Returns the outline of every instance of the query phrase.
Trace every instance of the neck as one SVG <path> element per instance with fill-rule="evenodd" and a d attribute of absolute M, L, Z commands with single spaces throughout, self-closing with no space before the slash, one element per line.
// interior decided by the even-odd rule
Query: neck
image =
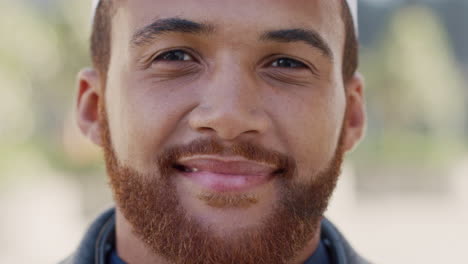
<path fill-rule="evenodd" d="M 170 264 L 164 258 L 155 254 L 136 236 L 132 230 L 131 224 L 126 220 L 122 214 L 119 209 L 116 209 L 116 245 L 119 256 L 125 263 L 153 264 Z"/>
<path fill-rule="evenodd" d="M 118 208 L 116 210 L 116 246 L 119 257 L 127 263 L 152 264 L 172 264 L 160 256 L 154 253 L 146 246 L 144 242 L 140 240 L 132 230 L 131 224 L 127 221 Z M 300 250 L 294 259 L 290 264 L 303 264 L 313 253 L 317 248 L 320 241 L 320 232 L 317 232 L 301 251 Z"/>

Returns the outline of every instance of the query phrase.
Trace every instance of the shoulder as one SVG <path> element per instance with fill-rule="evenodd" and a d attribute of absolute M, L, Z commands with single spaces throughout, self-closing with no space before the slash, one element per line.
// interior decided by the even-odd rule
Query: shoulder
<path fill-rule="evenodd" d="M 113 208 L 105 211 L 91 224 L 82 240 L 81 241 L 77 249 L 72 255 L 57 264 L 85 264 L 104 263 L 105 256 L 108 249 L 109 243 L 113 243 L 115 231 L 115 211 Z"/>
<path fill-rule="evenodd" d="M 327 246 L 330 250 L 334 263 L 341 264 L 370 264 L 370 262 L 366 260 L 362 257 L 354 250 L 350 244 L 332 222 L 325 218 L 321 222 L 321 235 L 322 239 Z"/>

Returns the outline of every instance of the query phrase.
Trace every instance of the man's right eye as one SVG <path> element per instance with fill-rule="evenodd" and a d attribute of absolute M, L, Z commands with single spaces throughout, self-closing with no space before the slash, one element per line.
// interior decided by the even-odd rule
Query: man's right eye
<path fill-rule="evenodd" d="M 271 64 L 272 67 L 287 68 L 306 68 L 306 65 L 303 63 L 297 60 L 289 58 L 280 58 L 276 60 Z"/>
<path fill-rule="evenodd" d="M 193 61 L 194 59 L 191 55 L 186 52 L 182 50 L 173 50 L 171 51 L 165 52 L 157 56 L 154 60 L 154 62 L 159 61 Z"/>

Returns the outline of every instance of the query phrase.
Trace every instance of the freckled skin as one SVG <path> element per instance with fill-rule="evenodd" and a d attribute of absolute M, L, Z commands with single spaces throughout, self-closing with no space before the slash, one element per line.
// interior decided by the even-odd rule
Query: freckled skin
<path fill-rule="evenodd" d="M 201 138 L 214 138 L 227 144 L 243 141 L 250 141 L 293 158 L 296 163 L 296 175 L 292 180 L 294 184 L 308 183 L 319 172 L 326 170 L 336 153 L 341 132 L 346 131 L 342 139 L 343 151 L 349 151 L 362 136 L 364 121 L 362 82 L 358 75 L 346 84 L 342 82 L 342 59 L 344 40 L 344 28 L 340 16 L 341 9 L 337 1 L 227 0 L 223 1 L 205 0 L 194 1 L 176 0 L 135 0 L 122 2 L 113 20 L 111 59 L 105 87 L 99 87 L 103 82 L 93 69 L 80 72 L 80 86 L 78 100 L 78 123 L 83 132 L 98 145 L 104 144 L 100 141 L 101 127 L 98 118 L 98 102 L 105 103 L 112 146 L 119 163 L 142 174 L 150 174 L 156 169 L 156 159 L 163 149 L 188 143 Z M 198 199 L 203 191 L 181 177 L 174 177 L 177 199 L 190 216 L 218 230 L 227 230 L 233 234 L 243 227 L 259 225 L 262 218 L 271 214 L 280 198 L 274 184 L 267 184 L 254 190 L 256 201 L 252 206 L 223 211 L 215 206 L 206 206 L 204 199 Z M 216 29 L 213 34 L 199 35 L 172 33 L 162 35 L 145 47 L 133 47 L 128 43 L 134 33 L 157 18 L 177 17 L 214 25 Z M 330 60 L 318 50 L 302 42 L 284 43 L 260 41 L 259 36 L 263 31 L 286 28 L 309 28 L 318 32 L 329 46 L 334 58 Z M 117 236 L 120 253 L 133 263 L 164 263 L 163 259 L 149 252 L 132 232 L 130 223 L 117 211 Z M 318 234 L 311 234 L 311 241 L 297 254 L 296 263 L 303 261 L 318 244 Z M 186 53 L 182 60 L 153 60 L 165 52 L 181 49 Z M 279 58 L 288 58 L 303 63 L 301 67 L 276 67 Z M 313 74 L 312 67 L 318 71 Z"/>

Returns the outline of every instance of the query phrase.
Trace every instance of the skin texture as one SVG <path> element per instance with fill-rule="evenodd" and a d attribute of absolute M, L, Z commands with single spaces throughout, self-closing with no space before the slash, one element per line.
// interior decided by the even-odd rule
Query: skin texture
<path fill-rule="evenodd" d="M 85 135 L 104 149 L 107 168 L 117 205 L 117 245 L 120 256 L 129 263 L 189 263 L 183 254 L 175 254 L 177 237 L 164 248 L 161 242 L 178 228 L 192 235 L 192 243 L 185 241 L 186 256 L 198 263 L 237 263 L 259 263 L 262 258 L 274 263 L 302 263 L 316 248 L 319 237 L 317 227 L 335 183 L 344 152 L 351 150 L 362 136 L 365 125 L 362 80 L 357 74 L 344 85 L 342 81 L 342 62 L 344 30 L 338 1 L 246 1 L 228 1 L 137 0 L 122 2 L 113 20 L 111 59 L 107 76 L 100 76 L 93 68 L 80 71 L 77 104 L 77 122 Z M 211 147 L 209 152 L 218 155 L 235 153 L 253 160 L 274 154 L 280 159 L 271 159 L 271 163 L 287 160 L 284 173 L 246 193 L 230 193 L 227 198 L 206 190 L 183 177 L 171 168 L 177 157 L 170 153 L 194 154 L 186 149 L 197 141 Z M 156 20 L 175 17 L 210 25 L 211 30 L 196 34 L 170 32 L 159 35 L 143 45 L 129 44 L 136 32 Z M 261 40 L 265 31 L 297 28 L 314 30 L 330 48 L 331 57 L 303 41 L 283 42 Z M 174 49 L 186 51 L 185 61 L 162 60 L 159 55 Z M 291 58 L 302 63 L 300 67 L 278 66 L 279 58 Z M 264 241 L 279 238 L 278 258 L 267 259 L 275 246 Z M 259 247 L 241 245 L 246 238 L 258 240 Z M 248 151 L 232 151 L 243 144 L 255 150 L 253 155 Z M 211 250 L 202 260 L 193 257 L 204 249 Z M 297 231 L 296 239 L 281 234 Z M 298 208 L 299 213 L 289 212 L 286 208 Z M 159 215 L 158 222 L 145 225 Z M 249 251 L 255 253 L 241 260 Z M 162 220 L 168 221 L 164 230 Z"/>

